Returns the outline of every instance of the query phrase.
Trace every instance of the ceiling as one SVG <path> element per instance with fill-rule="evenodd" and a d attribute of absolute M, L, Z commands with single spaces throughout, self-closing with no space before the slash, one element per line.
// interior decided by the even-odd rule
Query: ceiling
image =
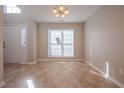
<path fill-rule="evenodd" d="M 56 16 L 52 13 L 52 9 L 56 6 L 52 5 L 22 5 L 18 6 L 25 15 L 32 18 L 34 20 L 39 23 L 57 23 L 55 22 L 62 23 L 82 23 L 95 13 L 97 10 L 98 9 L 102 6 L 99 5 L 68 5 L 66 6 L 68 9 L 70 13 L 69 15 L 63 18 L 54 17 Z"/>

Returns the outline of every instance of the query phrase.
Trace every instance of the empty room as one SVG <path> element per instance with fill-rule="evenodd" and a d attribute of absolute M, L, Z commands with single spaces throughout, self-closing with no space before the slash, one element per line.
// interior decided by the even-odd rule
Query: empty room
<path fill-rule="evenodd" d="M 124 86 L 124 5 L 115 5 L 0 5 L 0 87 L 3 88 L 123 88 Z"/>

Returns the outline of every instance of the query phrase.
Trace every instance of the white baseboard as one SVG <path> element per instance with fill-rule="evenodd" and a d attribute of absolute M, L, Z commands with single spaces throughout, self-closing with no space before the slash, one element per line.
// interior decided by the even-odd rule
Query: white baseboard
<path fill-rule="evenodd" d="M 32 65 L 37 63 L 37 61 L 33 61 L 35 62 L 30 62 L 26 64 Z"/>
<path fill-rule="evenodd" d="M 111 76 L 109 76 L 108 79 L 112 81 L 114 83 L 121 88 L 124 88 L 124 84 L 120 83 L 119 81 L 115 79 Z"/>
<path fill-rule="evenodd" d="M 105 73 L 99 69 L 99 68 L 94 65 L 90 63 L 86 60 L 83 61 L 85 62 L 96 70 L 102 75 L 100 76 L 105 76 Z"/>
<path fill-rule="evenodd" d="M 20 64 L 25 64 L 32 65 L 37 63 L 38 61 L 38 59 L 34 60 L 36 61 L 26 63 L 22 63 Z"/>
<path fill-rule="evenodd" d="M 60 62 L 58 61 L 62 62 L 60 61 L 64 62 L 62 61 L 74 62 L 79 62 L 84 60 L 82 59 L 38 59 L 38 61 L 44 62 L 42 61 L 47 62 L 45 61 L 50 62 Z"/>
<path fill-rule="evenodd" d="M 114 83 L 121 88 L 124 88 L 124 84 L 121 83 L 117 80 L 111 76 L 105 77 L 105 72 L 104 72 L 94 65 L 89 63 L 87 60 L 84 60 L 84 62 L 88 63 L 88 64 L 99 72 L 100 72 L 102 77 L 106 78 Z"/>
<path fill-rule="evenodd" d="M 0 81 L 0 87 L 3 87 L 5 85 L 5 81 Z"/>

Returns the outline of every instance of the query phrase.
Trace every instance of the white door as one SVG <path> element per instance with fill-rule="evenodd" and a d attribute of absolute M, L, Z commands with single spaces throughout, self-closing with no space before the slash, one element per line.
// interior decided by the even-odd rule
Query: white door
<path fill-rule="evenodd" d="M 5 26 L 4 37 L 4 44 L 5 42 L 4 47 L 4 63 L 23 63 L 21 62 L 22 60 L 22 52 L 23 54 L 22 49 L 22 44 L 21 46 L 22 42 L 22 27 L 19 25 L 12 25 L 8 26 Z"/>

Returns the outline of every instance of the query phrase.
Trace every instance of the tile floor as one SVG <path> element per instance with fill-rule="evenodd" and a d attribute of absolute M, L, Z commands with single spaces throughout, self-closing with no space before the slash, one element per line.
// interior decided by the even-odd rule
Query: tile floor
<path fill-rule="evenodd" d="M 33 65 L 29 65 L 11 64 L 5 64 L 4 67 L 4 77 L 6 84 L 4 87 L 5 88 L 26 88 L 30 87 L 41 88 L 100 88 L 98 87 L 105 88 L 114 88 L 119 87 L 107 79 L 100 76 L 98 72 L 96 71 L 86 63 L 84 62 L 39 62 Z"/>

